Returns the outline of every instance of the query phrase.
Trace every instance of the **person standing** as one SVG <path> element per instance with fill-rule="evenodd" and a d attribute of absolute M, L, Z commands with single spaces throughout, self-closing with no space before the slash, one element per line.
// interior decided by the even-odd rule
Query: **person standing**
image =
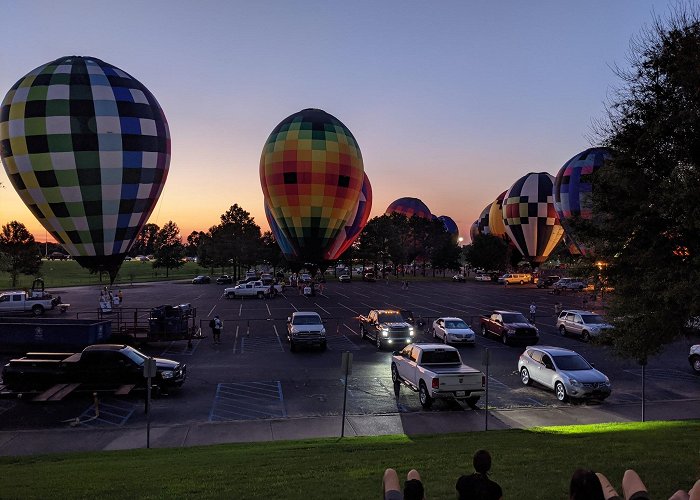
<path fill-rule="evenodd" d="M 123 302 L 123 294 L 121 288 L 118 292 L 118 295 L 120 306 Z"/>
<path fill-rule="evenodd" d="M 217 314 L 210 322 L 209 325 L 212 329 L 213 343 L 216 344 L 221 344 L 221 331 L 223 328 L 223 323 Z"/>
<path fill-rule="evenodd" d="M 529 307 L 530 321 L 533 325 L 536 321 L 536 306 L 534 302 L 532 302 Z"/>
<path fill-rule="evenodd" d="M 468 475 L 463 475 L 457 480 L 456 487 L 459 500 L 465 500 L 469 499 L 478 500 L 501 500 L 503 496 L 502 488 L 495 482 L 488 478 L 488 473 L 491 467 L 491 457 L 488 451 L 484 450 L 479 450 L 474 454 L 473 461 L 475 473 Z"/>

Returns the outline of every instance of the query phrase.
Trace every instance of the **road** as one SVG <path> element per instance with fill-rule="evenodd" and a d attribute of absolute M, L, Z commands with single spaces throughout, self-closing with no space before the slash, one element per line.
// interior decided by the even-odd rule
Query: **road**
<path fill-rule="evenodd" d="M 188 282 L 164 282 L 123 287 L 123 308 L 138 307 L 139 314 L 146 314 L 150 307 L 166 304 L 192 303 L 206 335 L 208 320 L 218 313 L 225 325 L 220 346 L 212 343 L 210 337 L 195 341 L 190 349 L 185 342 L 160 343 L 143 347 L 147 354 L 184 361 L 188 366 L 189 377 L 183 389 L 153 401 L 151 418 L 161 424 L 298 418 L 313 416 L 336 416 L 343 413 L 344 380 L 340 370 L 342 352 L 353 353 L 353 369 L 348 381 L 346 413 L 351 416 L 433 413 L 473 416 L 475 411 L 456 403 L 437 401 L 430 411 L 422 410 L 416 394 L 403 387 L 396 397 L 389 370 L 390 352 L 379 352 L 371 342 L 361 340 L 356 316 L 375 308 L 405 308 L 429 321 L 439 316 L 459 316 L 476 326 L 480 315 L 497 308 L 527 312 L 532 301 L 538 306 L 537 324 L 541 337 L 540 343 L 574 349 L 611 378 L 613 393 L 604 403 L 559 403 L 552 393 L 541 388 L 522 386 L 517 371 L 517 360 L 523 349 L 477 335 L 476 346 L 459 348 L 465 362 L 486 372 L 483 362 L 486 348 L 490 352 L 488 405 L 493 410 L 542 408 L 542 415 L 558 415 L 558 410 L 576 408 L 585 416 L 587 407 L 608 413 L 611 421 L 641 419 L 643 382 L 641 365 L 615 356 L 610 347 L 587 344 L 579 340 L 560 336 L 555 329 L 554 303 L 559 300 L 565 308 L 581 308 L 581 295 L 554 296 L 531 285 L 503 287 L 493 283 L 412 282 L 406 291 L 396 281 L 369 283 L 355 281 L 343 284 L 329 281 L 321 295 L 306 298 L 292 288 L 273 299 L 223 299 L 223 286 L 214 284 L 194 285 Z M 700 379 L 691 372 L 687 359 L 690 341 L 679 341 L 651 360 L 645 370 L 644 398 L 655 407 L 654 418 L 689 418 L 686 407 L 700 408 Z M 84 420 L 95 413 L 93 395 L 79 392 L 58 403 L 39 404 L 15 398 L 0 399 L 0 430 L 58 428 L 77 417 Z M 287 316 L 298 310 L 317 311 L 325 320 L 328 333 L 328 351 L 304 350 L 291 354 L 285 337 Z M 100 418 L 92 421 L 95 426 L 139 425 L 145 421 L 142 393 L 125 397 L 99 396 Z M 69 316 L 94 314 L 99 297 L 98 286 L 55 289 L 71 307 Z M 432 337 L 420 329 L 416 341 L 432 341 Z"/>

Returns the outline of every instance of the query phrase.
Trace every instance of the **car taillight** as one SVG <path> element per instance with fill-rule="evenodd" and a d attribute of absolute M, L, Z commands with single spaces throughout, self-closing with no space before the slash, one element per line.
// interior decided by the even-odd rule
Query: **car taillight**
<path fill-rule="evenodd" d="M 439 378 L 434 378 L 432 381 L 432 388 L 434 389 L 438 389 L 439 387 Z"/>
<path fill-rule="evenodd" d="M 485 387 L 486 379 L 485 375 L 482 375 L 482 387 Z"/>

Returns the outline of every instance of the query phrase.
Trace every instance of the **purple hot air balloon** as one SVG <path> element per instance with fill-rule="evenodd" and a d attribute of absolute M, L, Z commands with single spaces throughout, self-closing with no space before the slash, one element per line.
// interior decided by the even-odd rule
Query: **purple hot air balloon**
<path fill-rule="evenodd" d="M 415 215 L 432 221 L 432 214 L 426 205 L 419 199 L 415 198 L 405 197 L 396 200 L 389 205 L 385 212 L 385 215 L 389 215 L 393 213 L 398 213 L 402 214 L 408 218 L 410 218 Z"/>
<path fill-rule="evenodd" d="M 442 216 L 437 217 L 443 224 L 448 232 L 456 238 L 460 237 L 459 236 L 459 232 L 458 227 L 454 220 L 448 216 Z"/>

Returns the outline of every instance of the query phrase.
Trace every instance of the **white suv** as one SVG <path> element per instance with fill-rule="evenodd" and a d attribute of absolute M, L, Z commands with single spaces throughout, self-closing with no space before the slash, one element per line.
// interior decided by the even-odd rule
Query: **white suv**
<path fill-rule="evenodd" d="M 580 291 L 584 289 L 586 285 L 582 280 L 575 278 L 563 278 L 552 285 L 555 290 L 575 290 Z"/>
<path fill-rule="evenodd" d="M 605 321 L 606 320 L 595 312 L 580 310 L 563 310 L 559 315 L 556 322 L 556 327 L 562 336 L 571 334 L 579 336 L 583 341 L 589 341 L 591 337 L 596 337 L 615 328 Z"/>

